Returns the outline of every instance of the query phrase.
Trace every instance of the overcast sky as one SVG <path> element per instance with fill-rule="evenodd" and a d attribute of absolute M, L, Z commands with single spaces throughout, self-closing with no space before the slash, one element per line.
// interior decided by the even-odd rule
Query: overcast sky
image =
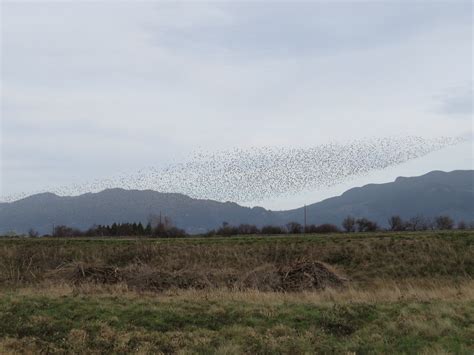
<path fill-rule="evenodd" d="M 450 1 L 290 2 L 120 2 L 1 2 L 2 157 L 1 196 L 112 176 L 125 171 L 132 172 L 147 166 L 164 166 L 180 159 L 196 149 L 213 149 L 260 146 L 311 146 L 331 141 L 342 142 L 357 138 L 414 135 L 428 137 L 463 135 L 472 139 L 468 142 L 443 153 L 428 156 L 415 166 L 406 164 L 365 180 L 389 180 L 398 175 L 423 173 L 431 170 L 462 169 L 472 168 L 473 94 L 472 69 L 473 11 L 471 2 Z M 347 187 L 340 186 L 304 197 L 315 201 Z M 293 200 L 268 202 L 269 207 L 290 207 L 304 200 L 299 197 Z"/>

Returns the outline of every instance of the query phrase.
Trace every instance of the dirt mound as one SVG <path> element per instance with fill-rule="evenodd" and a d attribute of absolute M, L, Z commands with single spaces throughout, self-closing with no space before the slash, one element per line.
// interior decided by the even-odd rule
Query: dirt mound
<path fill-rule="evenodd" d="M 310 261 L 300 261 L 292 265 L 283 267 L 279 269 L 279 274 L 281 278 L 281 291 L 300 291 L 316 289 L 324 289 L 328 287 L 333 288 L 338 288 L 343 287 L 347 280 L 341 277 L 331 270 L 330 267 L 320 262 Z"/>

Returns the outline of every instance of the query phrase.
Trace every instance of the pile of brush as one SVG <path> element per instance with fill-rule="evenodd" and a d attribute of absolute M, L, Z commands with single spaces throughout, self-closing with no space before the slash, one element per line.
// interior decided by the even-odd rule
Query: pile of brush
<path fill-rule="evenodd" d="M 279 267 L 274 264 L 266 264 L 258 267 L 247 273 L 242 273 L 234 269 L 204 270 L 176 270 L 172 271 L 162 270 L 146 265 L 137 265 L 121 268 L 112 266 L 73 264 L 60 268 L 57 273 L 63 274 L 61 278 L 76 284 L 86 282 L 102 284 L 113 284 L 122 283 L 134 289 L 156 291 L 164 291 L 170 289 L 201 289 L 224 288 L 239 290 L 247 290 L 251 289 L 265 291 L 295 292 L 309 290 L 319 290 L 327 288 L 339 288 L 344 286 L 347 280 L 341 277 L 327 265 L 317 261 L 300 260 L 289 265 L 284 265 Z"/>
<path fill-rule="evenodd" d="M 124 280 L 122 273 L 117 267 L 109 266 L 86 266 L 82 264 L 78 264 L 73 270 L 70 278 L 75 284 L 86 281 L 90 282 L 108 284 L 113 284 L 121 282 Z"/>
<path fill-rule="evenodd" d="M 338 288 L 343 287 L 348 280 L 340 276 L 327 265 L 317 261 L 300 260 L 289 265 L 283 265 L 279 267 L 273 264 L 267 264 L 256 268 L 242 277 L 236 285 L 238 289 L 257 289 L 263 291 L 272 291 L 293 292 L 309 290 L 319 290 L 327 288 Z"/>
<path fill-rule="evenodd" d="M 299 291 L 330 288 L 339 288 L 344 286 L 347 281 L 348 280 L 340 276 L 325 264 L 315 261 L 300 261 L 288 266 L 284 266 L 279 269 L 279 273 L 281 280 L 281 290 L 286 291 Z"/>

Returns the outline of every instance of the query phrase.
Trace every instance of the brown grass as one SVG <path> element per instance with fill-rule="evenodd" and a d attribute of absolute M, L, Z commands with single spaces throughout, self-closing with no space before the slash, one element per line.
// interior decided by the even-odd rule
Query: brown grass
<path fill-rule="evenodd" d="M 271 292 L 249 289 L 242 291 L 225 289 L 175 289 L 157 293 L 150 291 L 138 291 L 123 283 L 111 284 L 83 283 L 75 286 L 69 283 L 46 282 L 33 286 L 27 286 L 14 290 L 6 289 L 0 290 L 0 296 L 10 295 L 48 297 L 54 298 L 70 296 L 87 295 L 99 298 L 103 297 L 107 298 L 114 297 L 133 299 L 153 299 L 162 302 L 183 300 L 201 301 L 244 301 L 248 303 L 261 303 L 282 304 L 286 302 L 294 302 L 314 304 L 329 303 L 388 303 L 406 301 L 426 302 L 435 300 L 450 301 L 474 301 L 474 281 L 467 281 L 462 283 L 444 282 L 433 280 L 419 280 L 415 279 L 398 282 L 386 280 L 377 280 L 369 287 L 350 286 L 343 288 L 327 288 L 323 290 L 295 292 Z"/>
<path fill-rule="evenodd" d="M 225 238 L 178 240 L 70 240 L 66 239 L 24 240 L 9 240 L 0 242 L 0 287 L 21 287 L 45 282 L 74 283 L 90 282 L 111 284 L 124 283 L 129 287 L 144 291 L 149 290 L 162 291 L 173 288 L 193 289 L 224 288 L 242 290 L 246 289 L 296 291 L 339 286 L 346 282 L 354 286 L 369 286 L 377 280 L 394 281 L 403 281 L 408 279 L 465 282 L 473 279 L 474 273 L 474 233 L 453 232 L 449 234 L 426 233 L 351 235 L 268 238 Z"/>

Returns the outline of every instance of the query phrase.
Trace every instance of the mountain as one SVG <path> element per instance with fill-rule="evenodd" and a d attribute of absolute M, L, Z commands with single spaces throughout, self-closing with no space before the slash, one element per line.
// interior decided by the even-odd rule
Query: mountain
<path fill-rule="evenodd" d="M 224 203 L 210 200 L 194 199 L 182 194 L 172 193 L 162 193 L 150 190 L 138 190 L 108 189 L 98 193 L 90 193 L 73 197 L 62 197 L 49 193 L 37 194 L 15 202 L 0 204 L 0 234 L 13 230 L 19 233 L 24 233 L 32 228 L 42 233 L 50 233 L 54 225 L 65 225 L 81 229 L 86 229 L 95 224 L 108 224 L 124 222 L 139 222 L 146 223 L 150 215 L 157 216 L 161 213 L 171 218 L 175 225 L 185 229 L 191 233 L 200 233 L 220 225 L 225 221 L 231 224 L 249 223 L 256 224 L 261 220 L 276 222 L 271 212 L 259 207 L 249 208 L 240 206 L 235 203 L 228 202 Z"/>
<path fill-rule="evenodd" d="M 247 223 L 261 226 L 267 224 L 282 225 L 290 221 L 303 222 L 303 208 L 273 212 L 260 207 L 249 208 L 230 202 L 224 203 L 210 200 L 196 199 L 180 194 L 141 190 L 108 189 L 98 193 L 90 193 L 73 197 L 61 197 L 51 193 L 37 194 L 18 201 L 0 204 L 0 234 L 9 232 L 26 233 L 31 227 L 42 233 L 50 233 L 53 226 L 62 224 L 82 229 L 86 229 L 95 224 L 111 224 L 115 222 L 141 222 L 146 223 L 149 216 L 162 214 L 171 218 L 175 224 L 191 233 L 203 232 L 221 225 L 223 221 L 233 224 Z M 417 215 L 432 217 L 443 214 L 448 214 L 456 220 L 474 221 L 474 170 L 448 172 L 434 171 L 418 177 L 399 177 L 393 182 L 382 184 L 373 184 L 351 189 L 341 195 L 307 206 L 307 223 L 333 223 L 339 225 L 345 216 L 365 217 L 375 221 L 384 226 L 391 215 L 399 215 L 405 218 Z"/>
<path fill-rule="evenodd" d="M 365 217 L 375 221 L 383 226 L 387 226 L 387 220 L 390 216 L 399 215 L 404 219 L 419 215 L 432 218 L 441 215 L 448 215 L 457 221 L 474 221 L 474 170 L 469 170 L 449 172 L 435 171 L 416 177 L 399 177 L 393 182 L 381 184 L 372 184 L 351 189 L 341 195 L 307 206 L 308 223 L 329 223 L 340 224 L 344 216 Z M 304 209 L 300 208 L 290 211 L 281 212 L 285 219 L 301 220 Z"/>

